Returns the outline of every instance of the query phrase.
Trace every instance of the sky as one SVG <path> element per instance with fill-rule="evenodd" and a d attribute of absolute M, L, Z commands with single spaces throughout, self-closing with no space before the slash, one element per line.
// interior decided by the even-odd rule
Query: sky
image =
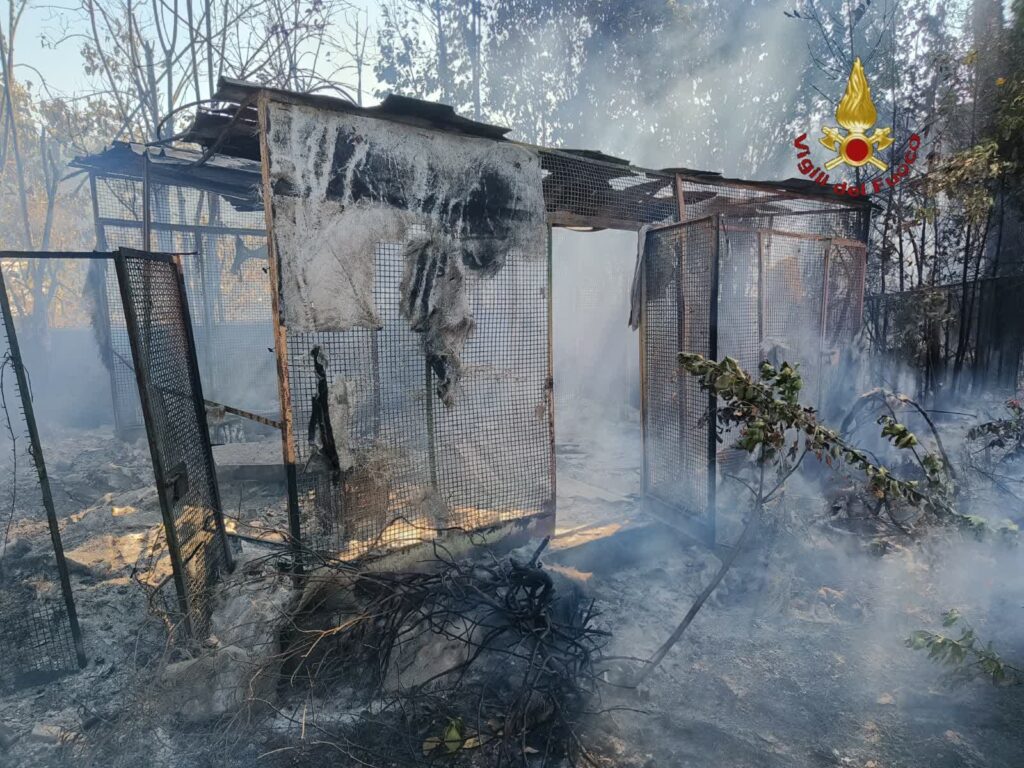
<path fill-rule="evenodd" d="M 85 72 L 80 50 L 84 35 L 89 34 L 86 19 L 72 0 L 62 5 L 55 5 L 45 0 L 31 0 L 19 24 L 16 41 L 16 59 L 18 63 L 18 79 L 38 84 L 41 76 L 56 94 L 67 96 L 87 91 L 91 86 Z M 376 0 L 352 0 L 354 6 L 366 10 L 371 25 L 376 26 L 380 16 L 381 3 Z M 370 80 L 366 84 L 367 93 L 371 93 L 378 85 L 371 70 L 364 74 Z M 6 32 L 6 17 L 3 22 Z"/>

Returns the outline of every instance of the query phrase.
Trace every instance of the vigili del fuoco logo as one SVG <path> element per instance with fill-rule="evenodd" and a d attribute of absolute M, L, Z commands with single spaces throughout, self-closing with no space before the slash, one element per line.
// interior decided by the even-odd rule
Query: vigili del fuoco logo
<path fill-rule="evenodd" d="M 835 118 L 840 128 L 823 126 L 819 143 L 831 152 L 832 156 L 819 168 L 811 158 L 806 132 L 796 138 L 793 144 L 797 151 L 797 168 L 801 173 L 822 186 L 832 184 L 835 192 L 853 197 L 866 196 L 881 191 L 884 186 L 893 187 L 909 174 L 910 167 L 916 160 L 921 138 L 915 133 L 909 137 L 907 150 L 893 170 L 880 154 L 893 144 L 890 127 L 872 129 L 877 121 L 877 112 L 871 97 L 870 88 L 860 59 L 856 58 L 851 69 L 845 92 L 836 109 Z M 855 169 L 866 165 L 879 172 L 878 177 L 858 183 L 854 180 L 830 178 L 830 172 L 842 167 Z"/>

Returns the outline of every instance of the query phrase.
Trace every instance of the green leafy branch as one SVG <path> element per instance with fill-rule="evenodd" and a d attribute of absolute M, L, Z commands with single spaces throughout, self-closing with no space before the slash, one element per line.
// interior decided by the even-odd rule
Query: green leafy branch
<path fill-rule="evenodd" d="M 924 650 L 933 661 L 949 668 L 945 676 L 950 684 L 961 684 L 977 679 L 986 679 L 996 685 L 1016 685 L 1024 682 L 1024 670 L 1005 662 L 993 648 L 991 642 L 983 643 L 972 626 L 966 622 L 956 608 L 943 613 L 943 628 L 959 627 L 961 636 L 955 638 L 944 634 L 921 630 L 914 631 L 905 641 L 905 645 L 914 650 Z"/>
<path fill-rule="evenodd" d="M 955 488 L 948 459 L 937 453 L 918 453 L 920 442 L 914 433 L 891 414 L 878 418 L 882 436 L 896 448 L 913 454 L 923 474 L 923 481 L 898 478 L 886 467 L 873 461 L 866 452 L 853 445 L 834 430 L 820 423 L 815 409 L 799 404 L 802 381 L 797 367 L 784 363 L 778 368 L 766 362 L 762 363 L 757 381 L 731 357 L 716 362 L 698 354 L 680 353 L 679 360 L 684 370 L 697 378 L 704 389 L 715 394 L 721 401 L 717 415 L 720 441 L 723 430 L 738 428 L 737 447 L 751 453 L 760 448 L 765 458 L 781 453 L 794 458 L 802 447 L 829 466 L 843 464 L 865 475 L 870 490 L 881 506 L 885 506 L 894 522 L 891 505 L 902 503 L 919 509 L 940 521 L 954 523 L 977 534 L 985 531 L 985 518 L 959 513 L 955 504 Z"/>

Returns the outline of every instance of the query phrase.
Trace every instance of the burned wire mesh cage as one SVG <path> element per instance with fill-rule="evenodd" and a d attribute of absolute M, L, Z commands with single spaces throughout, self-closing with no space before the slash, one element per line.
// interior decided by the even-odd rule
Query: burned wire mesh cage
<path fill-rule="evenodd" d="M 643 378 L 645 451 L 644 492 L 656 509 L 683 518 L 703 535 L 713 537 L 716 488 L 726 474 L 746 459 L 732 447 L 734 436 L 726 434 L 715 440 L 713 402 L 678 366 L 678 352 L 688 352 L 718 359 L 729 355 L 755 376 L 761 360 L 798 365 L 804 382 L 801 402 L 819 408 L 827 403 L 830 390 L 842 371 L 842 354 L 861 326 L 866 248 L 860 239 L 865 227 L 863 210 L 834 208 L 762 215 L 713 215 L 649 231 L 644 256 Z"/>
<path fill-rule="evenodd" d="M 543 259 L 511 254 L 505 267 L 492 277 L 466 273 L 466 292 L 475 325 L 462 353 L 462 376 L 454 404 L 447 408 L 439 399 L 423 353 L 421 336 L 412 331 L 399 309 L 404 248 L 401 243 L 381 243 L 376 247 L 374 293 L 382 325 L 380 330 L 356 329 L 340 332 L 288 332 L 288 374 L 293 412 L 299 501 L 304 546 L 352 559 L 431 540 L 450 530 L 474 531 L 550 512 L 551 496 L 548 388 L 547 267 Z M 313 351 L 324 352 L 326 380 L 344 380 L 349 418 L 348 443 L 341 449 L 350 454 L 352 468 L 336 476 L 312 453 L 311 421 L 318 380 Z"/>
<path fill-rule="evenodd" d="M 231 565 L 231 553 L 228 546 L 210 445 L 188 308 L 178 268 L 169 256 L 122 249 L 114 259 L 135 371 L 163 517 L 172 574 L 170 579 L 177 594 L 177 613 L 193 636 L 204 637 L 208 632 L 212 604 L 211 587 Z"/>
<path fill-rule="evenodd" d="M 0 486 L 3 534 L 0 552 L 0 690 L 40 684 L 85 665 L 85 661 L 60 536 L 34 420 L 34 415 L 3 276 L 0 272 L 0 356 L 0 404 L 3 410 L 0 427 Z M 39 543 L 29 544 L 35 536 L 48 537 L 52 547 L 40 552 Z"/>
<path fill-rule="evenodd" d="M 267 271 L 266 232 L 262 207 L 253 208 L 211 191 L 182 185 L 154 183 L 150 185 L 151 249 L 191 255 L 181 257 L 191 308 L 200 370 L 206 397 L 215 403 L 232 406 L 276 421 L 279 413 L 273 341 L 271 296 Z M 136 179 L 97 176 L 94 180 L 97 236 L 101 248 L 142 248 L 144 219 L 143 182 Z M 115 278 L 111 272 L 105 282 L 106 294 L 103 298 L 109 325 L 109 347 L 105 355 L 110 373 L 116 426 L 123 435 L 141 431 L 143 424 Z M 272 435 L 266 426 L 213 411 L 218 417 L 212 425 L 216 442 L 242 442 Z"/>

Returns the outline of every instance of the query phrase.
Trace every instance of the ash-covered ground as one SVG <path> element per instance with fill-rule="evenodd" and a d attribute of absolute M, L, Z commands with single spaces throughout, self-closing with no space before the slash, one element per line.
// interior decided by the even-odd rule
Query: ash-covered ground
<path fill-rule="evenodd" d="M 879 557 L 860 536 L 829 526 L 821 502 L 793 497 L 783 524 L 768 523 L 661 666 L 638 688 L 631 687 L 640 660 L 648 657 L 669 634 L 719 565 L 718 557 L 638 512 L 639 452 L 635 418 L 599 422 L 604 433 L 568 428 L 558 446 L 560 529 L 543 558 L 546 568 L 577 582 L 599 614 L 594 625 L 610 634 L 599 669 L 598 697 L 588 701 L 578 736 L 592 764 L 602 766 L 854 766 L 858 768 L 1013 766 L 1024 764 L 1024 686 L 997 687 L 980 680 L 954 689 L 942 683 L 942 669 L 902 642 L 914 629 L 939 629 L 942 612 L 956 606 L 1009 662 L 1024 660 L 1024 598 L 1021 553 L 959 540 L 898 548 Z M 316 718 L 301 709 L 248 719 L 237 715 L 232 697 L 217 699 L 213 692 L 232 683 L 227 644 L 268 643 L 267 635 L 240 629 L 273 622 L 289 598 L 267 549 L 244 543 L 240 567 L 226 585 L 216 646 L 190 652 L 202 664 L 169 681 L 167 667 L 183 662 L 166 644 L 166 628 L 149 612 L 143 582 L 162 567 L 151 555 L 159 536 L 160 516 L 144 443 L 130 445 L 96 431 L 48 436 L 45 445 L 89 661 L 87 669 L 53 683 L 0 696 L 0 764 L 6 766 L 141 765 L 182 768 L 200 765 L 321 765 L 327 758 L 317 742 Z M 281 510 L 279 489 L 248 481 L 222 488 L 227 513 L 271 527 Z M 18 519 L 10 537 L 28 544 L 9 548 L 8 557 L 30 557 L 48 546 L 42 521 Z M 319 705 L 358 726 L 360 714 L 348 711 L 364 692 L 342 684 Z M 369 765 L 436 764 L 451 760 L 397 747 Z M 566 765 L 528 753 L 522 765 Z M 484 765 L 468 750 L 457 757 L 467 765 Z M 264 606 L 262 621 L 252 621 L 251 605 Z M 337 754 L 333 764 L 354 765 L 349 755 Z M 248 607 L 240 611 L 239 592 L 247 593 Z"/>

